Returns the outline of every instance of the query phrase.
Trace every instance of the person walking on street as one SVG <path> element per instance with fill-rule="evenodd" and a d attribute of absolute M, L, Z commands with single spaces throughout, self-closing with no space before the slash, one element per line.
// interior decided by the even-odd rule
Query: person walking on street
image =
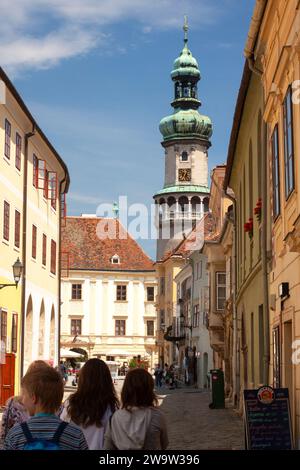
<path fill-rule="evenodd" d="M 166 422 L 164 415 L 157 405 L 158 401 L 154 391 L 154 382 L 151 374 L 142 368 L 129 371 L 125 379 L 121 395 L 122 404 L 121 409 L 117 410 L 112 417 L 107 428 L 104 439 L 103 450 L 136 450 L 140 449 L 153 450 L 163 450 L 167 448 L 168 444 L 168 438 Z"/>
<path fill-rule="evenodd" d="M 22 395 L 9 398 L 6 403 L 4 411 L 2 415 L 1 425 L 0 430 L 0 449 L 3 447 L 4 441 L 7 435 L 11 428 L 17 424 L 20 424 L 28 420 L 30 416 L 28 412 L 23 403 Z M 27 373 L 36 370 L 40 370 L 51 366 L 42 360 L 36 360 L 30 364 Z"/>
<path fill-rule="evenodd" d="M 15 425 L 9 432 L 6 437 L 4 443 L 4 450 L 89 450 L 84 436 L 82 432 L 77 426 L 62 422 L 56 414 L 62 401 L 64 390 L 63 380 L 59 372 L 51 367 L 40 369 L 26 373 L 21 382 L 22 392 L 22 401 L 30 416 L 27 422 Z"/>
<path fill-rule="evenodd" d="M 73 423 L 80 427 L 87 441 L 90 450 L 102 450 L 104 434 L 108 422 L 111 416 L 119 407 L 119 403 L 113 383 L 110 371 L 106 363 L 100 359 L 94 358 L 87 361 L 80 371 L 79 375 L 77 391 L 71 395 L 65 403 L 61 416 L 62 420 Z"/>

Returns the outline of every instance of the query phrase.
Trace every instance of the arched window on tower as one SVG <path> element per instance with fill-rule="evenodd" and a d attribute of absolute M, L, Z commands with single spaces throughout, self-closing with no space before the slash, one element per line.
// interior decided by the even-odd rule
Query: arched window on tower
<path fill-rule="evenodd" d="M 192 88 L 191 94 L 192 98 L 193 98 L 197 99 L 198 95 L 197 94 L 197 85 L 193 85 Z"/>
<path fill-rule="evenodd" d="M 190 88 L 189 84 L 184 84 L 183 91 L 183 97 L 188 98 L 186 97 L 190 97 Z"/>
<path fill-rule="evenodd" d="M 175 99 L 181 98 L 182 96 L 182 87 L 180 82 L 176 82 L 175 85 Z"/>
<path fill-rule="evenodd" d="M 184 150 L 181 154 L 181 161 L 184 162 L 188 161 L 188 153 L 185 151 Z"/>
<path fill-rule="evenodd" d="M 203 199 L 204 211 L 205 213 L 209 211 L 209 198 L 207 197 Z"/>

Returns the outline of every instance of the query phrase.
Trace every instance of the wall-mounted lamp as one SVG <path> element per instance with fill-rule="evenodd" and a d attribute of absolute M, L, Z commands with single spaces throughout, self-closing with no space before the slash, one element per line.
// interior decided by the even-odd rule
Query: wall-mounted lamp
<path fill-rule="evenodd" d="M 13 286 L 17 287 L 21 277 L 23 269 L 23 266 L 21 262 L 18 257 L 16 262 L 14 263 L 12 267 L 13 269 L 13 274 L 15 282 L 14 284 L 0 284 L 0 289 L 2 289 L 5 287 Z"/>

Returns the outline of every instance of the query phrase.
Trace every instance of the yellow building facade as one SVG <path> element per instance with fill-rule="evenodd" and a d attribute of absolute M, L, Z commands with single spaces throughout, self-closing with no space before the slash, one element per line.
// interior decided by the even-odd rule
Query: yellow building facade
<path fill-rule="evenodd" d="M 297 360 L 297 342 L 300 338 L 300 245 L 299 240 L 300 230 L 300 199 L 299 186 L 300 162 L 300 5 L 298 0 L 275 0 L 271 1 L 257 2 L 249 33 L 245 52 L 248 59 L 260 73 L 264 91 L 265 108 L 263 118 L 268 127 L 268 164 L 270 171 L 270 178 L 263 183 L 270 186 L 270 220 L 272 239 L 270 250 L 271 260 L 269 271 L 270 305 L 270 341 L 272 354 L 270 358 L 269 381 L 276 387 L 287 387 L 289 391 L 293 428 L 296 446 L 300 449 L 300 366 Z"/>
<path fill-rule="evenodd" d="M 23 266 L 23 273 L 18 287 L 4 287 L 0 292 L 2 359 L 1 400 L 19 391 L 20 379 L 31 361 L 38 358 L 46 359 L 56 363 L 58 359 L 60 296 L 60 264 L 59 260 L 61 219 L 64 215 L 64 197 L 69 185 L 69 174 L 66 166 L 40 128 L 4 71 L 0 69 L 1 100 L 0 107 L 0 146 L 1 150 L 0 171 L 0 284 L 13 283 L 12 264 L 19 258 Z M 13 367 L 7 361 L 13 358 L 14 366 L 14 377 L 9 377 Z"/>
<path fill-rule="evenodd" d="M 234 306 L 237 319 L 237 342 L 236 399 L 237 403 L 242 411 L 244 389 L 257 388 L 268 381 L 269 346 L 268 315 L 267 254 L 270 241 L 268 226 L 269 222 L 269 202 L 267 176 L 264 172 L 266 167 L 266 128 L 262 119 L 264 108 L 263 89 L 260 76 L 252 70 L 246 61 L 236 106 L 228 153 L 226 173 L 224 183 L 225 192 L 230 188 L 235 193 L 235 240 L 233 268 L 235 272 L 235 299 Z M 266 177 L 262 184 L 262 174 Z"/>
<path fill-rule="evenodd" d="M 185 261 L 183 255 L 175 250 L 171 253 L 167 254 L 163 259 L 155 264 L 156 270 L 156 274 L 158 285 L 158 291 L 156 299 L 157 325 L 156 339 L 158 348 L 159 363 L 162 367 L 166 363 L 169 365 L 173 364 L 177 359 L 176 347 L 174 343 L 165 339 L 164 337 L 168 330 L 172 332 L 173 336 L 176 329 L 177 299 L 177 285 L 175 279 L 184 265 Z"/>

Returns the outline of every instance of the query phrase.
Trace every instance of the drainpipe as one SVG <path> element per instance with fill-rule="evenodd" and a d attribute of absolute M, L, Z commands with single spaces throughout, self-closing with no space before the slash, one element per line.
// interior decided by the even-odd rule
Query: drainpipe
<path fill-rule="evenodd" d="M 61 326 L 61 264 L 62 266 L 61 259 L 61 238 L 62 240 L 61 233 L 61 197 L 60 196 L 58 206 L 59 208 L 59 239 L 58 262 L 58 344 L 57 365 L 61 364 L 60 363 L 60 346 Z M 65 174 L 63 179 L 60 183 L 59 190 L 59 196 L 63 194 L 62 188 L 64 184 L 66 181 L 66 174 Z"/>
<path fill-rule="evenodd" d="M 28 182 L 28 149 L 29 139 L 35 135 L 35 126 L 33 125 L 31 132 L 25 134 L 24 164 L 24 174 L 23 197 L 23 210 L 22 241 L 22 256 L 23 266 L 22 283 L 21 306 L 21 313 L 22 317 L 21 322 L 21 352 L 20 379 L 22 379 L 24 371 L 24 357 L 25 347 L 24 343 L 25 337 L 26 310 L 26 292 L 27 250 L 26 238 L 27 232 L 27 204 Z"/>
<path fill-rule="evenodd" d="M 236 198 L 227 193 L 227 187 L 224 194 L 232 201 L 234 212 L 233 221 L 229 218 L 229 222 L 233 224 L 233 262 L 232 277 L 233 299 L 233 353 L 232 368 L 233 390 L 233 402 L 237 407 L 238 403 L 240 386 L 240 371 L 238 367 L 237 354 L 238 356 L 238 322 L 236 305 L 237 291 L 237 253 L 236 244 L 237 238 L 236 215 Z"/>
<path fill-rule="evenodd" d="M 269 296 L 268 273 L 267 239 L 267 205 L 268 199 L 267 188 L 267 184 L 262 184 L 262 219 L 263 221 L 262 226 L 261 247 L 262 259 L 263 281 L 264 303 L 263 315 L 264 331 L 264 356 L 263 379 L 263 384 L 269 384 L 270 345 L 270 334 L 269 311 Z M 263 154 L 262 171 L 262 182 L 267 182 L 267 167 L 268 163 L 267 152 L 267 126 L 264 124 L 263 133 L 263 146 L 264 150 Z"/>

